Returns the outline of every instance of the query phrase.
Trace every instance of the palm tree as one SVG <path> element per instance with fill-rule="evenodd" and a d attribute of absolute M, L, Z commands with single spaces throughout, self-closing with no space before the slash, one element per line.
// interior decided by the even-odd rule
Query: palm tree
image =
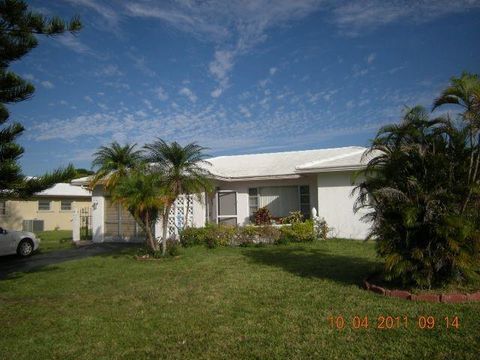
<path fill-rule="evenodd" d="M 137 145 L 135 144 L 128 144 L 122 145 L 115 141 L 107 146 L 101 146 L 98 151 L 94 153 L 94 159 L 92 163 L 92 168 L 98 168 L 90 184 L 92 188 L 102 180 L 105 179 L 105 187 L 108 191 L 112 190 L 121 178 L 126 176 L 128 171 L 138 166 L 143 160 L 143 151 L 135 149 Z"/>
<path fill-rule="evenodd" d="M 460 115 L 466 123 L 469 133 L 469 142 L 472 150 L 470 160 L 468 176 L 468 183 L 474 185 L 480 183 L 480 79 L 477 74 L 472 74 L 464 72 L 459 78 L 452 77 L 450 81 L 450 85 L 442 91 L 441 95 L 435 100 L 432 110 L 434 110 L 441 106 L 448 104 L 457 105 L 461 107 L 463 111 Z M 472 196 L 473 186 L 472 186 L 465 199 L 462 208 L 464 212 Z"/>
<path fill-rule="evenodd" d="M 462 202 L 468 192 L 469 186 L 467 179 L 470 150 L 467 145 L 468 131 L 463 127 L 456 127 L 454 122 L 447 118 L 430 119 L 427 112 L 421 106 L 407 110 L 401 123 L 386 126 L 379 131 L 368 153 L 372 157 L 365 170 L 359 173 L 364 177 L 355 191 L 359 192 L 354 210 L 365 209 L 370 210 L 364 218 L 372 222 L 370 237 L 376 238 L 377 253 L 385 259 L 384 274 L 387 279 L 400 279 L 406 284 L 429 287 L 451 280 L 463 281 L 471 277 L 479 257 L 475 246 L 480 246 L 480 235 L 474 218 L 462 215 Z M 468 210 L 475 211 L 473 204 Z"/>
<path fill-rule="evenodd" d="M 168 217 L 171 208 L 180 194 L 200 194 L 204 191 L 209 191 L 212 187 L 210 179 L 211 175 L 205 166 L 210 164 L 206 160 L 205 148 L 194 143 L 189 143 L 185 147 L 176 142 L 168 143 L 162 139 L 158 139 L 152 143 L 144 146 L 147 153 L 146 158 L 149 163 L 153 163 L 152 170 L 161 174 L 163 179 L 163 184 L 165 191 L 165 205 L 163 209 L 162 220 L 163 224 L 162 245 L 162 253 L 165 254 L 168 228 Z"/>
<path fill-rule="evenodd" d="M 153 251 L 158 251 L 158 244 L 156 240 L 152 229 L 158 218 L 159 214 L 165 203 L 165 199 L 162 196 L 163 191 L 161 178 L 155 173 L 151 173 L 141 170 L 135 170 L 129 172 L 127 176 L 121 178 L 112 191 L 112 195 L 113 201 L 118 203 L 126 208 L 132 215 L 145 233 L 147 245 Z"/>

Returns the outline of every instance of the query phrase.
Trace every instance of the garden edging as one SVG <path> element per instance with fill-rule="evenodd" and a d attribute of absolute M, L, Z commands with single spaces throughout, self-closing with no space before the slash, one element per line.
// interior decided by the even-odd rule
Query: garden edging
<path fill-rule="evenodd" d="M 416 301 L 422 301 L 438 303 L 452 303 L 475 302 L 480 302 L 480 291 L 473 293 L 460 293 L 438 294 L 413 294 L 408 291 L 402 290 L 393 289 L 393 290 L 384 288 L 380 286 L 370 283 L 367 278 L 363 282 L 365 289 L 385 296 L 399 298 L 407 300 Z"/>

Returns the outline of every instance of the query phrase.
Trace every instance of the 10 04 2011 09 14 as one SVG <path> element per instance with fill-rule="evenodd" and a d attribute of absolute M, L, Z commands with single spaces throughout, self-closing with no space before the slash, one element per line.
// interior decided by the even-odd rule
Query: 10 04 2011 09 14
<path fill-rule="evenodd" d="M 405 315 L 379 315 L 374 317 L 370 317 L 367 315 L 356 315 L 351 317 L 347 317 L 342 315 L 329 315 L 327 319 L 328 326 L 334 329 L 341 330 L 347 327 L 358 330 L 365 329 L 392 330 L 391 329 L 407 328 L 410 326 L 415 326 L 423 330 L 431 330 L 439 327 L 447 329 L 458 330 L 460 327 L 460 319 L 455 315 L 451 316 L 437 317 L 429 315 L 420 315 L 415 318 L 410 318 Z"/>

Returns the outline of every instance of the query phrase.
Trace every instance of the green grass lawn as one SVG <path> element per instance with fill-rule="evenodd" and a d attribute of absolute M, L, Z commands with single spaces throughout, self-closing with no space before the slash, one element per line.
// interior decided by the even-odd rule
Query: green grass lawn
<path fill-rule="evenodd" d="M 183 249 L 180 257 L 143 262 L 132 259 L 137 249 L 58 264 L 25 274 L 14 274 L 11 279 L 0 281 L 0 354 L 3 359 L 90 359 L 103 358 L 234 359 L 238 358 L 259 359 L 381 359 L 477 359 L 480 341 L 480 303 L 440 304 L 418 303 L 380 296 L 360 289 L 360 282 L 377 262 L 372 244 L 343 240 L 330 240 L 323 242 L 254 248 L 221 248 L 210 250 L 200 247 Z M 388 316 L 408 316 L 408 326 L 387 330 L 376 329 L 377 317 Z M 434 316 L 437 321 L 435 328 L 426 331 L 417 327 L 417 316 Z M 356 330 L 349 323 L 355 315 L 369 317 L 369 328 Z M 342 316 L 349 322 L 343 330 L 330 328 L 328 316 Z M 460 329 L 445 329 L 444 316 L 459 316 Z"/>
<path fill-rule="evenodd" d="M 54 230 L 52 231 L 47 231 L 36 233 L 36 234 L 41 240 L 39 251 L 42 252 L 47 252 L 55 250 L 70 248 L 74 247 L 72 240 L 72 230 Z"/>

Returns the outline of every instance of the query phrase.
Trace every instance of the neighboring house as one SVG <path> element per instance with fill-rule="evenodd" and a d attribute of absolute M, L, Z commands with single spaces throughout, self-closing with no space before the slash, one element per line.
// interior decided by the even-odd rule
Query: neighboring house
<path fill-rule="evenodd" d="M 362 156 L 366 149 L 362 147 L 344 147 L 340 148 L 216 157 L 207 160 L 213 165 L 207 168 L 212 173 L 215 186 L 214 192 L 210 194 L 200 194 L 200 199 L 192 196 L 179 198 L 170 214 L 169 225 L 169 234 L 174 236 L 187 218 L 190 225 L 197 227 L 203 226 L 208 222 L 236 225 L 245 225 L 251 222 L 252 216 L 258 208 L 266 206 L 274 217 L 284 217 L 292 211 L 301 211 L 306 217 L 310 217 L 312 208 L 316 208 L 318 215 L 324 218 L 332 229 L 332 236 L 359 239 L 365 238 L 370 226 L 360 220 L 361 214 L 354 214 L 353 209 L 355 198 L 350 195 L 354 187 L 351 179 L 354 172 L 365 167 Z M 144 238 L 128 212 L 112 202 L 104 192 L 103 186 L 96 186 L 92 195 L 92 212 L 93 240 L 97 242 L 122 240 L 129 241 Z M 88 183 L 88 178 L 73 180 L 72 184 L 81 185 Z M 156 235 L 161 236 L 161 222 L 156 225 Z"/>
<path fill-rule="evenodd" d="M 0 200 L 0 227 L 11 230 L 32 230 L 34 226 L 34 231 L 49 230 L 59 229 L 66 230 L 72 230 L 72 218 L 74 210 L 79 210 L 83 208 L 90 208 L 91 204 L 91 192 L 82 187 L 76 186 L 66 183 L 58 183 L 52 187 L 37 194 L 32 198 L 28 200 Z"/>

